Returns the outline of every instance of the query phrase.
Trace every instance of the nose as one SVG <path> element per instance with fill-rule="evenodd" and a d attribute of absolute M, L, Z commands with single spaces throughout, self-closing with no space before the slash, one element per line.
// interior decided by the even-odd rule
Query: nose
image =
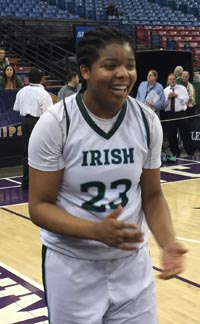
<path fill-rule="evenodd" d="M 129 72 L 127 68 L 125 67 L 127 66 L 121 65 L 117 67 L 116 72 L 116 76 L 119 77 L 129 77 Z"/>

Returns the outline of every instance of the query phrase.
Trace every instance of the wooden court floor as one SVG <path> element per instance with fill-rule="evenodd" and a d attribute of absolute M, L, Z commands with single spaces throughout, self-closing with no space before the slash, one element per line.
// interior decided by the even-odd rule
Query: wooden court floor
<path fill-rule="evenodd" d="M 15 176 L 6 170 L 3 175 L 0 174 L 0 283 L 0 324 L 11 324 L 48 323 L 47 318 L 47 312 L 44 304 L 41 277 L 41 248 L 38 228 L 32 224 L 29 218 L 27 203 L 27 194 L 22 191 L 20 187 L 21 175 L 21 170 L 15 170 Z M 177 160 L 174 164 L 163 166 L 161 170 L 162 187 L 171 210 L 172 217 L 177 237 L 188 250 L 185 260 L 185 271 L 175 278 L 167 281 L 163 281 L 158 278 L 159 273 L 162 268 L 160 257 L 160 251 L 152 236 L 150 234 L 150 248 L 154 270 L 157 294 L 159 324 L 200 324 L 200 156 L 191 160 L 186 158 Z"/>

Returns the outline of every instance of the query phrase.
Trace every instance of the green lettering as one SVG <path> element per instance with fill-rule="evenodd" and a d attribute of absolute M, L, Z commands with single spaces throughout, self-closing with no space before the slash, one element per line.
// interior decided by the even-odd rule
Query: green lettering
<path fill-rule="evenodd" d="M 111 150 L 111 157 L 112 155 L 111 163 L 115 164 L 119 164 L 122 163 L 121 150 L 119 149 L 115 149 Z"/>
<path fill-rule="evenodd" d="M 132 148 L 123 148 L 122 150 L 124 157 L 123 163 L 126 164 L 127 164 L 130 163 L 128 164 L 134 163 L 134 157 L 133 153 L 134 149 Z"/>
<path fill-rule="evenodd" d="M 92 150 L 94 151 L 90 151 L 91 155 L 91 161 L 90 166 L 100 165 L 104 164 L 100 161 L 101 156 L 101 152 L 98 150 Z"/>

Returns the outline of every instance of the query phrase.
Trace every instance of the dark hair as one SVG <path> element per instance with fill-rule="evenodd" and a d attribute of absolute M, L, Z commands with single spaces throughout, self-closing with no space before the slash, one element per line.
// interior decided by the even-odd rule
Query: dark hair
<path fill-rule="evenodd" d="M 4 80 L 5 79 L 6 80 L 7 79 L 6 72 L 7 68 L 10 67 L 12 68 L 13 72 L 13 74 L 11 78 L 11 81 L 14 81 L 16 77 L 16 75 L 15 70 L 11 64 L 8 64 L 8 66 L 7 64 L 3 70 L 2 76 Z"/>
<path fill-rule="evenodd" d="M 99 49 L 103 48 L 107 45 L 111 43 L 116 43 L 121 44 L 128 43 L 132 49 L 135 55 L 135 50 L 133 40 L 127 33 L 119 29 L 112 27 L 104 26 L 100 26 L 95 29 L 89 30 L 85 32 L 83 38 L 79 42 L 77 48 L 77 53 L 76 53 L 78 68 L 82 64 L 86 66 L 90 69 L 93 63 L 98 59 L 99 55 Z M 81 91 L 83 91 L 87 88 L 87 84 L 85 80 L 82 80 L 82 87 Z"/>
<path fill-rule="evenodd" d="M 31 70 L 28 75 L 29 79 L 29 82 L 32 83 L 39 84 L 41 82 L 42 78 L 44 75 L 44 74 L 41 70 L 35 68 L 31 69 Z"/>
<path fill-rule="evenodd" d="M 13 88 L 18 88 L 18 78 L 19 78 L 16 73 L 14 67 L 10 64 L 8 64 L 8 66 L 7 64 L 3 70 L 2 77 L 2 88 L 4 89 L 6 86 L 7 82 L 7 78 L 6 71 L 8 67 L 11 67 L 13 71 L 13 74 L 11 78 L 11 82 L 13 83 Z"/>
<path fill-rule="evenodd" d="M 78 75 L 78 72 L 74 70 L 69 70 L 67 74 L 66 81 L 66 82 L 70 82 L 72 79 L 74 77 Z"/>

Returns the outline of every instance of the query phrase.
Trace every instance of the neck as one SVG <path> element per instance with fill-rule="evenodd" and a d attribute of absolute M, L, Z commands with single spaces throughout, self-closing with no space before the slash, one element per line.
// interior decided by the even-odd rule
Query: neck
<path fill-rule="evenodd" d="M 68 84 L 67 82 L 68 86 L 73 87 L 77 87 L 75 86 L 77 85 L 72 82 L 68 82 Z"/>
<path fill-rule="evenodd" d="M 97 104 L 97 102 L 90 98 L 89 100 L 87 99 L 86 92 L 84 92 L 82 96 L 82 99 L 83 103 L 88 110 L 89 110 L 96 116 L 103 119 L 109 119 L 114 117 L 121 109 L 121 107 L 117 108 L 116 109 L 116 105 L 114 105 L 114 110 L 110 105 L 108 106 L 107 107 L 105 103 L 104 100 L 102 104 L 100 103 Z"/>
<path fill-rule="evenodd" d="M 155 82 L 153 81 L 149 81 L 148 84 L 150 87 L 154 86 L 155 84 Z"/>

